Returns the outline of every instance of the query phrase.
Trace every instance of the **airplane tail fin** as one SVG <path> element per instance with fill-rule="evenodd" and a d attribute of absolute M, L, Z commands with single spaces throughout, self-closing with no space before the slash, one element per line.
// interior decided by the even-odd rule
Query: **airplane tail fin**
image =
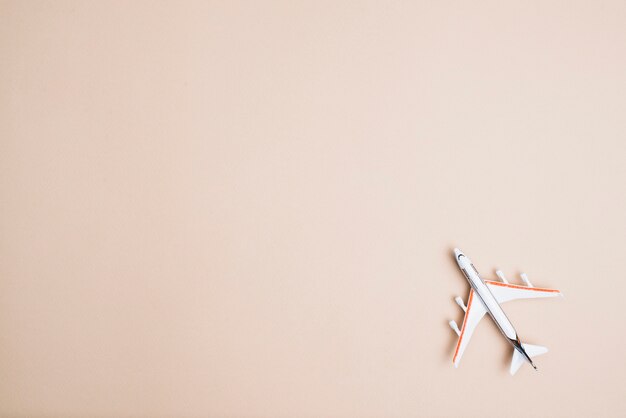
<path fill-rule="evenodd" d="M 517 349 L 514 349 L 510 370 L 510 374 L 513 375 L 517 372 L 526 359 Z M 532 358 L 538 356 L 547 352 L 548 348 L 536 345 L 526 344 L 522 344 L 522 346 L 528 355 L 528 356 Z"/>

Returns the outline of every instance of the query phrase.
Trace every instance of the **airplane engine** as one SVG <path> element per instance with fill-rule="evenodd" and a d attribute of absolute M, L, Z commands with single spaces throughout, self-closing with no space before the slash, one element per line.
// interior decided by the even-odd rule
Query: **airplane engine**
<path fill-rule="evenodd" d="M 501 281 L 506 284 L 508 284 L 508 282 L 503 273 L 501 270 L 497 270 L 496 273 L 496 274 Z"/>
<path fill-rule="evenodd" d="M 455 296 L 455 301 L 459 306 L 465 313 L 467 310 L 467 306 L 464 304 L 462 299 L 460 298 L 462 297 L 457 296 L 456 298 Z"/>
<path fill-rule="evenodd" d="M 527 275 L 525 273 L 521 273 L 520 276 L 525 283 L 528 287 L 533 287 L 532 283 L 529 281 Z"/>
<path fill-rule="evenodd" d="M 460 336 L 460 331 L 458 327 L 458 326 L 454 320 L 450 320 L 452 321 L 449 321 L 449 326 L 454 330 L 456 334 Z"/>

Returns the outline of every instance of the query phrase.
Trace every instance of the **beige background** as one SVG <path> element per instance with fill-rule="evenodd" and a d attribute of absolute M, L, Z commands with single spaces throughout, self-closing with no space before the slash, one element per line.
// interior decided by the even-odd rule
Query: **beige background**
<path fill-rule="evenodd" d="M 622 2 L 226 2 L 174 4 L 165 2 L 2 2 L 0 11 L 0 416 L 252 416 L 626 416 L 624 334 L 626 174 L 626 3 Z M 525 270 L 534 284 L 561 288 L 565 300 L 514 302 L 505 308 L 524 340 L 550 347 L 550 353 L 537 359 L 539 373 L 525 366 L 513 379 L 507 374 L 511 351 L 488 320 L 477 329 L 458 371 L 450 364 L 456 339 L 446 320 L 463 318 L 452 298 L 469 290 L 451 255 L 454 245 L 463 249 L 487 278 L 499 267 L 512 277 Z"/>

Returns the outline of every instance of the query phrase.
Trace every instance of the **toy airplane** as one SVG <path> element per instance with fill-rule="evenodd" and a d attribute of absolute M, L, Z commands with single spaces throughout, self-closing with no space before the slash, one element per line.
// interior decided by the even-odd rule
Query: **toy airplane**
<path fill-rule="evenodd" d="M 458 249 L 454 249 L 455 258 L 459 267 L 467 279 L 471 287 L 467 304 L 467 307 L 459 296 L 455 298 L 456 303 L 462 308 L 465 314 L 461 331 L 454 320 L 448 323 L 459 337 L 453 359 L 454 366 L 458 367 L 462 356 L 476 327 L 486 313 L 490 315 L 506 339 L 514 347 L 510 371 L 513 376 L 526 360 L 536 370 L 532 358 L 547 352 L 547 348 L 535 345 L 521 343 L 518 335 L 500 305 L 505 302 L 520 299 L 553 297 L 562 295 L 558 290 L 534 287 L 530 282 L 525 274 L 520 274 L 527 286 L 509 284 L 501 271 L 495 272 L 501 281 L 495 281 L 483 280 L 469 258 Z"/>

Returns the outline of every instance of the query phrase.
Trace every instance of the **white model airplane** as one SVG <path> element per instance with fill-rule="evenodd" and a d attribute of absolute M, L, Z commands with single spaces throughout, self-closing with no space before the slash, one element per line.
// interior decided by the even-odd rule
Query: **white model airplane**
<path fill-rule="evenodd" d="M 495 272 L 501 281 L 495 281 L 483 280 L 469 258 L 458 249 L 454 249 L 455 258 L 459 267 L 467 279 L 471 287 L 467 304 L 466 306 L 460 297 L 455 298 L 456 303 L 464 310 L 465 316 L 460 331 L 455 321 L 450 321 L 449 324 L 459 337 L 453 359 L 454 366 L 458 367 L 462 356 L 476 327 L 486 313 L 490 315 L 506 339 L 514 347 L 510 371 L 513 376 L 525 361 L 537 369 L 531 358 L 547 352 L 547 348 L 535 345 L 521 343 L 518 335 L 500 305 L 511 300 L 562 296 L 559 290 L 534 287 L 530 282 L 525 274 L 520 274 L 527 286 L 514 285 L 508 282 L 500 270 Z"/>

